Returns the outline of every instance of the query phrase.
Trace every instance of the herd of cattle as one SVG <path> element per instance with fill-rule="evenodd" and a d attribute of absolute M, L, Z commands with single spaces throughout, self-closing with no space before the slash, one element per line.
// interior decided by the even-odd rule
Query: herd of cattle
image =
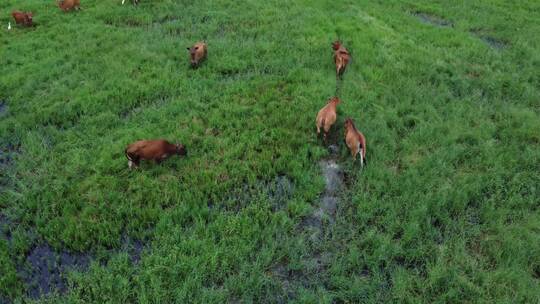
<path fill-rule="evenodd" d="M 162 139 L 156 140 L 140 140 L 128 145 L 125 151 L 129 167 L 138 166 L 141 160 L 153 160 L 157 163 L 173 155 L 187 155 L 187 151 L 183 144 L 172 144 L 167 141 Z M 362 167 L 366 161 L 366 141 L 364 136 L 355 126 L 354 121 L 350 118 L 346 118 L 344 125 L 345 142 L 349 149 L 354 160 L 360 155 L 360 163 Z M 337 106 L 341 101 L 338 97 L 332 97 L 328 102 L 318 113 L 316 120 L 317 134 L 319 136 L 322 129 L 324 143 L 326 143 L 328 134 L 332 126 L 337 120 L 337 114 L 336 110 Z M 336 68 L 336 81 L 340 80 L 346 68 L 350 61 L 351 57 L 347 49 L 338 41 L 332 43 L 332 48 L 334 52 L 334 61 Z M 207 58 L 207 44 L 203 42 L 197 42 L 191 47 L 187 48 L 190 55 L 190 63 L 193 68 L 198 67 L 201 62 Z M 13 11 L 12 15 L 16 23 L 21 26 L 33 26 L 32 17 L 32 12 Z M 59 8 L 65 12 L 75 10 L 80 10 L 80 0 L 61 0 L 58 4 Z M 132 0 L 133 4 L 138 4 L 138 0 Z M 124 4 L 125 0 L 121 2 Z"/>

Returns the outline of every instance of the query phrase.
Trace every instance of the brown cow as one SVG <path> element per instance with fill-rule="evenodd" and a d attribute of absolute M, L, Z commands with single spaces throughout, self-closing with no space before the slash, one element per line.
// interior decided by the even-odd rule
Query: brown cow
<path fill-rule="evenodd" d="M 318 113 L 316 120 L 317 131 L 317 135 L 321 134 L 320 133 L 321 129 L 323 129 L 323 138 L 326 143 L 326 138 L 329 131 L 331 127 L 335 122 L 337 118 L 336 108 L 340 101 L 339 97 L 332 97 L 328 102 L 326 106 L 321 109 Z"/>
<path fill-rule="evenodd" d="M 366 160 L 366 141 L 364 136 L 361 132 L 357 130 L 352 119 L 351 118 L 347 118 L 344 125 L 345 129 L 345 140 L 347 145 L 351 152 L 353 159 L 356 160 L 356 155 L 360 153 L 360 162 L 362 167 Z"/>
<path fill-rule="evenodd" d="M 18 11 L 14 11 L 13 10 L 12 15 L 15 20 L 16 24 L 17 24 L 25 26 L 31 26 L 33 25 L 33 21 L 32 19 L 33 15 L 32 12 L 24 12 Z"/>
<path fill-rule="evenodd" d="M 339 41 L 336 41 L 332 43 L 332 47 L 334 51 L 334 60 L 336 68 L 336 77 L 342 77 L 343 74 L 351 58 L 351 57 L 348 51 Z"/>
<path fill-rule="evenodd" d="M 80 10 L 80 0 L 60 0 L 58 3 L 59 8 L 65 12 L 76 9 L 76 10 Z"/>
<path fill-rule="evenodd" d="M 194 68 L 198 67 L 201 61 L 205 59 L 207 55 L 207 47 L 206 43 L 202 42 L 196 42 L 192 47 L 188 47 L 187 50 L 189 50 L 190 55 L 191 65 Z"/>
<path fill-rule="evenodd" d="M 187 151 L 183 144 L 172 144 L 167 141 L 162 139 L 156 140 L 140 140 L 128 145 L 125 150 L 125 154 L 128 160 L 128 165 L 130 169 L 134 165 L 139 167 L 140 160 L 154 160 L 157 164 L 173 155 L 187 155 Z"/>

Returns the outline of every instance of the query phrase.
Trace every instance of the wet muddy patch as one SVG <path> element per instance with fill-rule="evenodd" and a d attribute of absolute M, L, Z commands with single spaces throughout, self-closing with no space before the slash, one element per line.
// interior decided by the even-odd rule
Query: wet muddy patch
<path fill-rule="evenodd" d="M 266 184 L 265 189 L 266 187 L 268 197 L 271 203 L 274 210 L 279 210 L 285 207 L 287 201 L 291 199 L 294 192 L 294 185 L 290 179 L 286 176 L 282 175 L 276 177 L 273 182 Z"/>
<path fill-rule="evenodd" d="M 274 74 L 274 70 L 267 66 L 259 68 L 250 67 L 246 68 L 228 68 L 226 67 L 218 69 L 218 73 L 220 81 L 227 82 L 227 81 L 248 80 L 259 77 L 262 77 Z"/>
<path fill-rule="evenodd" d="M 147 247 L 145 241 L 129 237 L 126 235 L 122 235 L 122 244 L 120 248 L 117 252 L 124 252 L 128 254 L 130 262 L 134 265 L 139 263 L 144 249 Z"/>
<path fill-rule="evenodd" d="M 491 48 L 497 50 L 501 50 L 509 46 L 509 42 L 501 39 L 496 38 L 490 35 L 490 30 L 483 28 L 474 28 L 470 30 L 470 33 L 475 36 Z"/>
<path fill-rule="evenodd" d="M 17 270 L 18 274 L 25 284 L 26 288 L 26 294 L 29 298 L 38 299 L 54 292 L 62 294 L 67 292 L 69 288 L 67 278 L 69 271 L 78 271 L 83 272 L 87 271 L 92 262 L 97 262 L 104 267 L 113 255 L 124 253 L 127 254 L 132 265 L 138 265 L 146 245 L 144 241 L 132 238 L 124 235 L 121 240 L 121 244 L 119 248 L 106 249 L 104 257 L 98 259 L 94 253 L 86 252 L 73 252 L 65 249 L 57 250 L 45 242 L 41 242 L 35 245 L 27 254 L 23 264 L 18 265 Z"/>
<path fill-rule="evenodd" d="M 454 24 L 450 21 L 438 16 L 429 13 L 418 11 L 412 13 L 417 19 L 423 23 L 431 25 L 438 27 L 454 27 Z"/>
<path fill-rule="evenodd" d="M 485 43 L 492 48 L 497 50 L 501 50 L 507 47 L 508 45 L 508 43 L 502 40 L 489 36 L 480 36 L 479 38 Z"/>
<path fill-rule="evenodd" d="M 343 186 L 345 176 L 341 167 L 337 162 L 337 158 L 335 154 L 334 157 L 320 161 L 319 163 L 325 182 L 325 189 L 319 200 L 319 202 L 313 213 L 305 218 L 301 224 L 302 230 L 307 231 L 311 240 L 316 241 L 320 240 L 323 236 L 325 223 L 332 224 L 334 220 L 338 204 L 339 204 L 339 193 Z"/>
<path fill-rule="evenodd" d="M 15 161 L 16 156 L 20 153 L 20 146 L 16 144 L 10 143 L 2 143 L 0 140 L 0 193 L 4 191 L 4 189 L 9 188 L 11 184 L 15 181 L 14 174 L 12 169 Z"/>
<path fill-rule="evenodd" d="M 4 297 L 1 294 L 0 297 L 0 304 L 7 304 L 12 303 L 9 299 Z"/>
<path fill-rule="evenodd" d="M 173 18 L 169 18 L 171 19 L 159 20 L 155 22 L 151 25 L 154 29 L 161 31 L 163 34 L 171 36 L 185 36 L 188 32 L 189 34 L 189 30 L 185 27 L 180 19 Z"/>
<path fill-rule="evenodd" d="M 8 106 L 6 102 L 7 101 L 1 100 L 0 101 L 0 117 L 2 117 L 6 115 L 7 115 L 8 111 Z"/>
<path fill-rule="evenodd" d="M 11 164 L 14 160 L 14 158 L 19 151 L 19 146 L 14 144 L 8 143 L 2 145 L 0 142 L 0 168 L 1 170 L 3 166 L 7 166 Z"/>
<path fill-rule="evenodd" d="M 55 251 L 51 246 L 46 243 L 41 243 L 36 246 L 29 252 L 23 265 L 18 266 L 18 273 L 25 284 L 27 289 L 27 296 L 33 299 L 39 298 L 43 295 L 56 291 L 64 294 L 67 290 L 67 280 L 66 275 L 68 271 L 73 270 L 86 271 L 92 258 L 91 255 L 83 253 L 74 253 L 67 251 Z"/>
<path fill-rule="evenodd" d="M 257 180 L 254 184 L 244 183 L 231 191 L 222 202 L 218 204 L 210 203 L 208 207 L 213 208 L 219 207 L 229 211 L 237 212 L 247 206 L 254 201 L 268 201 L 270 204 L 273 211 L 278 211 L 284 209 L 287 203 L 293 196 L 295 189 L 293 181 L 285 175 L 278 175 L 273 179 L 268 181 L 264 180 Z"/>
<path fill-rule="evenodd" d="M 179 16 L 167 15 L 163 17 L 153 21 L 154 24 L 173 24 L 181 21 L 181 19 Z"/>
<path fill-rule="evenodd" d="M 132 28 L 143 27 L 147 27 L 151 24 L 147 20 L 143 20 L 132 18 L 123 18 L 119 19 L 107 19 L 102 21 L 107 25 L 119 28 Z"/>
<path fill-rule="evenodd" d="M 317 288 L 317 285 L 321 283 L 325 284 L 328 279 L 325 273 L 332 263 L 332 255 L 329 253 L 316 253 L 303 260 L 299 269 L 298 266 L 291 268 L 288 262 L 283 261 L 275 265 L 268 270 L 268 275 L 273 278 L 278 282 L 281 293 L 277 296 L 276 301 L 279 303 L 287 303 L 297 298 L 296 291 L 303 288 L 308 289 Z"/>
<path fill-rule="evenodd" d="M 131 107 L 127 108 L 123 110 L 118 114 L 119 118 L 124 119 L 129 119 L 133 117 L 138 115 L 147 110 L 154 110 L 159 108 L 169 103 L 171 99 L 168 97 L 161 97 L 149 102 L 145 102 L 144 100 L 140 100 Z"/>
<path fill-rule="evenodd" d="M 269 269 L 270 274 L 280 286 L 282 291 L 279 300 L 284 303 L 295 298 L 294 291 L 300 288 L 315 289 L 328 284 L 327 272 L 333 260 L 333 251 L 329 250 L 327 241 L 331 239 L 332 229 L 336 221 L 336 216 L 342 195 L 346 189 L 346 180 L 345 171 L 339 162 L 339 155 L 340 147 L 336 144 L 328 145 L 329 157 L 318 162 L 321 174 L 324 179 L 324 189 L 311 213 L 302 220 L 297 227 L 298 231 L 306 238 L 307 252 L 297 264 L 292 269 L 289 263 L 283 261 Z"/>
<path fill-rule="evenodd" d="M 10 242 L 12 238 L 11 232 L 11 228 L 12 222 L 5 215 L 1 214 L 0 215 L 0 239 Z"/>
<path fill-rule="evenodd" d="M 75 252 L 65 249 L 56 249 L 46 242 L 38 237 L 32 228 L 24 232 L 32 244 L 27 252 L 20 258 L 12 256 L 15 261 L 17 275 L 24 284 L 25 292 L 26 297 L 36 300 L 47 296 L 52 293 L 64 294 L 69 290 L 68 279 L 69 272 L 74 271 L 84 272 L 88 270 L 93 261 L 104 267 L 111 258 L 118 254 L 127 254 L 131 264 L 135 266 L 140 262 L 142 254 L 147 247 L 147 242 L 127 236 L 126 234 L 122 235 L 120 242 L 120 246 L 102 251 L 97 255 L 96 251 L 84 252 Z M 6 240 L 10 248 L 13 246 L 11 233 L 17 223 L 4 214 L 0 214 L 0 240 Z"/>
<path fill-rule="evenodd" d="M 174 25 L 166 25 L 162 27 L 161 28 L 162 32 L 167 35 L 172 36 L 181 36 L 185 35 L 185 29 L 178 27 Z"/>

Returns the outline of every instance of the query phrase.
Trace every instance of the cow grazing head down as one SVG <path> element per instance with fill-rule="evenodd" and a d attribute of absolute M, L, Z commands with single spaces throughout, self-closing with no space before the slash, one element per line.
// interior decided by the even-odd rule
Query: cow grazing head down
<path fill-rule="evenodd" d="M 333 42 L 332 43 L 332 49 L 336 51 L 337 50 L 340 48 L 341 44 L 341 42 L 339 41 L 335 41 Z"/>
<path fill-rule="evenodd" d="M 25 17 L 26 17 L 25 22 L 26 20 L 27 25 L 32 25 L 33 23 L 33 13 L 31 12 L 26 12 Z"/>
<path fill-rule="evenodd" d="M 345 130 L 347 131 L 352 128 L 354 128 L 354 124 L 351 118 L 346 118 L 346 119 L 344 123 Z"/>
<path fill-rule="evenodd" d="M 189 52 L 190 56 L 190 63 L 192 68 L 195 68 L 199 66 L 202 61 L 206 58 L 207 54 L 207 47 L 206 43 L 202 42 L 198 42 L 193 45 L 193 46 L 186 48 Z"/>
<path fill-rule="evenodd" d="M 126 147 L 125 152 L 126 157 L 128 160 L 128 164 L 129 168 L 138 167 L 141 160 L 152 160 L 159 163 L 174 155 L 187 156 L 187 151 L 184 145 L 177 143 L 178 144 L 173 144 L 163 139 L 155 139 L 153 140 L 140 140 L 130 144 Z"/>
<path fill-rule="evenodd" d="M 345 70 L 351 59 L 351 56 L 349 52 L 343 45 L 340 41 L 336 41 L 332 43 L 332 48 L 334 52 L 334 60 L 336 68 L 336 76 L 340 78 L 341 78 Z"/>
<path fill-rule="evenodd" d="M 80 10 L 80 0 L 60 0 L 58 3 L 58 7 L 65 12 L 73 10 Z"/>
<path fill-rule="evenodd" d="M 176 154 L 179 155 L 183 156 L 187 156 L 187 150 L 184 145 L 180 144 L 177 144 L 175 145 L 176 149 Z"/>
<path fill-rule="evenodd" d="M 31 12 L 27 12 L 15 11 L 11 13 L 16 23 L 17 24 L 25 26 L 33 26 L 33 13 Z"/>
<path fill-rule="evenodd" d="M 342 101 L 337 97 L 333 97 L 329 99 L 328 102 L 329 103 L 335 103 L 336 105 L 340 103 Z"/>

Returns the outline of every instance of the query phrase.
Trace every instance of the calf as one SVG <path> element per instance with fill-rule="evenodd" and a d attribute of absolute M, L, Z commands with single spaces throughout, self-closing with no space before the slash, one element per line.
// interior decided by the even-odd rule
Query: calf
<path fill-rule="evenodd" d="M 32 12 L 24 12 L 18 11 L 14 11 L 13 10 L 12 15 L 16 23 L 17 24 L 25 26 L 31 26 L 33 25 L 32 20 L 32 16 L 33 16 Z"/>
<path fill-rule="evenodd" d="M 362 167 L 366 161 L 366 141 L 364 136 L 361 132 L 357 130 L 352 119 L 351 118 L 347 118 L 344 125 L 345 127 L 345 140 L 347 145 L 351 152 L 353 159 L 356 160 L 356 155 L 360 153 L 360 161 Z"/>
<path fill-rule="evenodd" d="M 340 101 L 338 97 L 332 97 L 328 102 L 326 106 L 321 109 L 318 113 L 316 120 L 317 131 L 317 135 L 321 134 L 320 133 L 321 129 L 323 129 L 323 138 L 325 142 L 329 131 L 331 127 L 335 122 L 337 118 L 336 108 Z"/>
<path fill-rule="evenodd" d="M 332 47 L 334 51 L 334 60 L 336 67 L 336 77 L 341 77 L 343 74 L 351 58 L 351 57 L 348 51 L 339 41 L 336 41 L 332 43 Z"/>
<path fill-rule="evenodd" d="M 157 164 L 173 155 L 187 155 L 187 151 L 183 144 L 172 144 L 165 140 L 160 139 L 158 140 L 140 140 L 128 145 L 125 150 L 125 154 L 128 160 L 128 165 L 130 169 L 134 166 L 139 166 L 140 160 L 154 160 Z"/>
<path fill-rule="evenodd" d="M 206 58 L 207 54 L 207 47 L 206 43 L 202 42 L 196 42 L 192 47 L 188 47 L 187 50 L 189 50 L 190 56 L 190 60 L 192 68 L 195 68 L 199 66 L 200 62 L 204 60 Z"/>
<path fill-rule="evenodd" d="M 58 3 L 59 8 L 65 12 L 76 9 L 76 10 L 80 10 L 80 0 L 61 0 Z"/>

